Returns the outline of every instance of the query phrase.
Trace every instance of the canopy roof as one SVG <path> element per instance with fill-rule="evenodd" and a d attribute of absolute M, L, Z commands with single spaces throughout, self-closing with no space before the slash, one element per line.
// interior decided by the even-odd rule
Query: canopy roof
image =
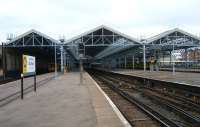
<path fill-rule="evenodd" d="M 73 43 L 73 41 L 74 41 L 85 36 L 92 36 L 93 33 L 93 36 L 97 36 L 101 35 L 104 36 L 102 35 L 107 36 L 111 36 L 113 35 L 118 36 L 122 36 L 126 38 L 137 42 L 138 41 L 137 39 L 125 34 L 114 29 L 104 25 L 101 25 L 95 28 L 85 32 L 66 41 L 65 43 Z M 94 46 L 96 46 L 95 44 Z"/>
<path fill-rule="evenodd" d="M 95 28 L 77 36 L 70 39 L 66 41 L 66 43 L 69 47 L 70 51 L 78 58 L 78 54 L 81 53 L 85 54 L 86 57 L 94 58 L 96 55 L 100 53 L 106 55 L 106 53 L 110 53 L 111 52 L 107 52 L 108 50 L 107 47 L 109 47 L 109 50 L 114 50 L 117 51 L 115 47 L 124 48 L 124 46 L 136 45 L 140 45 L 139 40 L 136 39 L 132 37 L 122 33 L 109 27 L 102 25 L 100 26 Z M 84 47 L 83 48 L 83 49 L 80 48 Z"/>
<path fill-rule="evenodd" d="M 5 44 L 8 46 L 13 47 L 24 47 L 39 46 L 54 46 L 55 44 L 59 44 L 59 41 L 52 38 L 36 30 L 32 29 L 31 30 L 26 32 L 26 33 L 23 34 L 18 36 Z"/>
<path fill-rule="evenodd" d="M 151 37 L 148 39 L 147 39 L 149 43 L 153 43 L 152 44 L 156 42 L 154 41 L 157 41 L 162 38 L 169 36 L 174 36 L 174 37 L 178 36 L 176 37 L 181 36 L 187 36 L 193 38 L 197 40 L 200 40 L 200 38 L 194 35 L 182 30 L 178 28 L 174 28 L 176 29 L 172 29 L 159 34 L 155 36 Z"/>
<path fill-rule="evenodd" d="M 193 47 L 200 46 L 200 38 L 194 35 L 182 30 L 178 28 L 176 28 L 171 30 L 170 30 L 157 35 L 152 37 L 148 39 L 147 40 L 147 45 L 149 45 L 152 47 L 149 49 L 155 48 L 159 48 L 163 50 L 167 50 L 172 49 L 173 44 L 177 50 L 178 49 Z"/>
<path fill-rule="evenodd" d="M 73 57 L 78 60 L 79 58 L 79 54 L 84 54 L 86 58 L 91 59 L 101 59 L 108 56 L 119 53 L 128 49 L 131 49 L 142 45 L 143 43 L 143 42 L 125 34 L 104 25 L 102 25 L 93 29 L 67 40 L 63 43 L 60 43 L 59 41 L 52 38 L 38 31 L 33 29 L 21 35 L 6 43 L 6 46 L 13 47 L 28 47 L 35 46 L 33 47 L 48 46 L 64 46 L 64 49 L 68 50 Z M 152 49 L 171 50 L 173 45 L 175 49 L 178 49 L 194 47 L 200 46 L 200 38 L 194 35 L 177 28 L 170 30 L 157 35 L 146 39 L 146 43 L 144 43 L 146 46 L 146 50 L 151 51 Z"/>

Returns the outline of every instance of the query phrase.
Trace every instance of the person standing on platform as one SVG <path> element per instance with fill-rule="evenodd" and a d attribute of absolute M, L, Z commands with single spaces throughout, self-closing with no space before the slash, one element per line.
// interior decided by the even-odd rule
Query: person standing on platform
<path fill-rule="evenodd" d="M 154 60 L 151 56 L 150 63 L 149 67 L 150 65 L 150 72 L 154 71 Z"/>

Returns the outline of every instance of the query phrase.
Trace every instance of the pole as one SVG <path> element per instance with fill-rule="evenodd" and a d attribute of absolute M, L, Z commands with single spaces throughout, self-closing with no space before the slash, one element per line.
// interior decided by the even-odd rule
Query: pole
<path fill-rule="evenodd" d="M 188 63 L 187 65 L 188 62 L 188 57 L 187 56 L 188 52 L 186 47 L 185 50 L 185 67 L 187 68 Z"/>
<path fill-rule="evenodd" d="M 57 55 L 56 47 L 56 43 L 55 46 L 55 53 L 54 51 L 55 55 L 55 78 L 57 75 L 57 58 L 56 53 Z"/>
<path fill-rule="evenodd" d="M 127 60 L 125 55 L 125 59 L 124 57 L 125 61 L 124 65 L 125 64 L 124 66 L 126 70 Z"/>
<path fill-rule="evenodd" d="M 3 76 L 4 81 L 5 79 L 5 63 L 4 54 L 5 56 L 4 49 L 4 45 L 2 41 L 2 64 Z"/>
<path fill-rule="evenodd" d="M 172 51 L 170 51 L 170 65 L 171 67 L 172 59 Z"/>
<path fill-rule="evenodd" d="M 34 79 L 34 92 L 36 92 L 36 74 L 35 72 Z"/>
<path fill-rule="evenodd" d="M 132 60 L 132 66 L 134 71 L 134 54 Z"/>
<path fill-rule="evenodd" d="M 70 69 L 69 63 L 70 59 L 68 55 L 67 56 L 67 68 Z"/>
<path fill-rule="evenodd" d="M 146 70 L 146 57 L 145 48 L 145 44 L 143 44 L 143 62 L 144 66 L 143 64 L 144 68 L 144 73 Z"/>
<path fill-rule="evenodd" d="M 4 59 L 5 65 L 4 63 L 5 67 L 5 69 L 4 67 L 5 71 L 5 75 L 4 80 L 6 78 L 7 68 L 7 47 L 5 45 L 4 50 L 4 55 L 5 61 Z"/>
<path fill-rule="evenodd" d="M 65 72 L 62 70 L 64 70 L 63 63 L 63 46 L 61 46 L 60 49 L 61 57 L 60 55 L 61 59 L 61 72 Z"/>
<path fill-rule="evenodd" d="M 23 76 L 21 76 L 21 98 L 23 101 L 23 93 L 24 95 L 23 90 Z"/>
<path fill-rule="evenodd" d="M 6 46 L 3 45 L 3 44 L 2 42 L 3 49 L 3 53 L 2 51 L 3 55 L 2 53 L 3 59 L 2 57 L 3 65 L 3 77 L 4 81 L 6 77 L 7 66 L 7 62 L 5 61 L 7 61 L 6 56 L 7 52 L 6 49 L 7 51 Z"/>
<path fill-rule="evenodd" d="M 164 60 L 165 54 L 163 52 L 162 56 L 163 60 L 162 61 L 162 66 L 164 66 L 164 64 L 165 58 Z"/>
<path fill-rule="evenodd" d="M 80 58 L 80 85 L 84 84 L 83 83 L 83 75 L 82 72 L 83 74 L 82 62 L 82 58 Z"/>
<path fill-rule="evenodd" d="M 66 73 L 66 51 L 64 51 L 64 70 Z"/>
<path fill-rule="evenodd" d="M 173 44 L 173 51 L 172 55 L 173 61 L 173 75 L 175 75 L 175 60 L 174 47 L 174 41 Z"/>

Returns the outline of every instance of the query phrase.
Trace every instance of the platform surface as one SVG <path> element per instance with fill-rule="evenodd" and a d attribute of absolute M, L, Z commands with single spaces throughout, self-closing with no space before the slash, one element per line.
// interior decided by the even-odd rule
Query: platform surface
<path fill-rule="evenodd" d="M 179 83 L 187 85 L 195 86 L 200 87 L 200 73 L 183 72 L 175 72 L 175 75 L 173 75 L 173 73 L 169 71 L 155 71 L 149 72 L 151 71 L 147 70 L 145 72 L 142 70 L 123 69 L 119 69 L 121 70 L 117 70 L 113 71 L 118 73 L 132 75 L 142 77 L 154 79 L 166 81 L 170 82 Z"/>
<path fill-rule="evenodd" d="M 23 101 L 19 99 L 5 106 L 0 108 L 0 126 L 5 127 L 122 127 L 123 125 L 119 118 L 114 111 L 104 96 L 94 84 L 93 80 L 89 78 L 89 77 L 85 72 L 84 76 L 84 80 L 82 85 L 79 84 L 79 72 L 72 72 L 60 76 L 44 85 L 38 89 L 36 93 L 32 92 L 29 93 L 25 96 Z"/>

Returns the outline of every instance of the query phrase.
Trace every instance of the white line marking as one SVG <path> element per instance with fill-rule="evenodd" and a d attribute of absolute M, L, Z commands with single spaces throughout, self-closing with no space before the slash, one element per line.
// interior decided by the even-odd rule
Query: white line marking
<path fill-rule="evenodd" d="M 92 77 L 87 73 L 86 73 L 89 77 L 94 83 L 102 94 L 104 95 L 106 99 L 109 103 L 111 106 L 113 110 L 119 118 L 123 124 L 124 126 L 125 127 L 131 127 L 130 123 L 126 120 L 117 107 L 107 95 L 100 87 Z"/>

